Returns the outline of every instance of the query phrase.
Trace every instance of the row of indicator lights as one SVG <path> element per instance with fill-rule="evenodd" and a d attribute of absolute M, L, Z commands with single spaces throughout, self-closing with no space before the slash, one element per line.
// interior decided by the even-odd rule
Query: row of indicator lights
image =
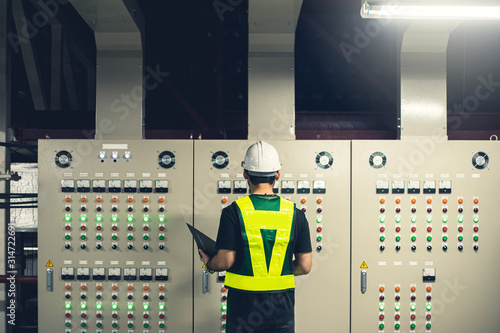
<path fill-rule="evenodd" d="M 140 210 L 145 213 L 146 213 L 150 211 L 150 207 L 148 206 L 142 206 L 144 207 Z M 83 204 L 80 208 L 80 212 L 85 212 L 89 211 L 87 207 Z M 135 211 L 134 207 L 130 205 L 130 206 L 127 207 L 126 211 L 130 213 Z M 118 207 L 116 206 L 112 206 L 114 207 L 111 207 L 110 211 L 115 213 L 119 211 Z M 67 212 L 71 212 L 72 210 L 71 206 L 68 205 L 63 209 Z M 96 212 L 102 212 L 103 208 L 101 206 L 97 206 L 95 209 Z M 158 209 L 159 212 L 162 213 L 165 211 L 165 207 L 161 205 Z"/>
<path fill-rule="evenodd" d="M 320 215 L 316 217 L 316 221 L 318 224 L 316 228 L 317 233 L 316 240 L 318 244 L 317 245 L 316 249 L 318 252 L 322 250 L 322 245 L 321 243 L 323 239 L 323 235 L 321 233 L 323 229 L 322 225 L 323 219 L 324 218 Z M 321 204 L 323 203 L 323 199 L 321 198 L 317 198 L 316 201 L 317 204 Z M 323 210 L 321 206 L 317 208 L 316 213 L 321 214 Z M 301 199 L 304 200 L 306 199 Z"/>
<path fill-rule="evenodd" d="M 381 223 L 386 223 L 386 219 L 384 215 L 380 216 L 379 221 Z M 395 220 L 396 223 L 401 223 L 402 221 L 401 217 L 396 215 Z M 464 219 L 463 216 L 459 216 L 458 215 L 457 220 L 459 223 L 463 223 Z M 479 218 L 478 216 L 474 216 L 472 220 L 473 220 L 474 224 L 479 222 Z M 426 217 L 426 223 L 431 223 L 433 220 L 431 216 Z M 448 222 L 448 217 L 443 215 L 442 220 L 443 224 Z M 410 220 L 412 223 L 416 223 L 418 219 L 414 216 L 412 216 Z"/>
<path fill-rule="evenodd" d="M 69 225 L 65 225 L 64 229 L 67 231 L 73 230 L 71 229 L 71 225 L 67 224 Z M 102 231 L 103 229 L 102 225 L 97 225 L 95 229 L 98 231 Z M 82 224 L 79 229 L 83 231 L 87 230 L 87 226 Z M 134 230 L 134 227 L 132 225 L 128 225 L 127 229 L 125 230 L 132 231 Z M 111 228 L 111 230 L 116 231 L 119 229 L 117 225 L 113 225 Z M 151 228 L 147 225 L 144 225 L 143 228 L 144 231 L 149 231 L 150 229 Z M 160 224 L 158 229 L 161 231 L 163 231 L 165 230 L 165 226 Z"/>
<path fill-rule="evenodd" d="M 221 308 L 222 313 L 221 318 L 221 328 L 222 330 L 226 329 L 227 311 L 227 287 L 223 286 L 222 285 L 221 292 L 221 303 L 222 301 Z"/>
<path fill-rule="evenodd" d="M 102 284 L 97 284 L 95 289 L 99 291 L 102 290 L 103 288 Z M 65 289 L 67 290 L 71 290 L 71 288 L 72 288 L 70 283 L 66 283 L 65 285 Z M 80 287 L 81 290 L 88 290 L 88 288 L 86 284 L 82 284 Z M 134 290 L 133 284 L 129 284 L 127 287 L 127 290 L 130 291 Z M 151 289 L 148 285 L 143 285 L 142 290 L 147 291 Z M 115 291 L 119 289 L 117 285 L 113 284 L 111 288 L 114 292 Z M 165 286 L 163 285 L 159 285 L 158 290 L 161 291 L 165 291 Z"/>
<path fill-rule="evenodd" d="M 463 204 L 464 201 L 462 197 L 461 197 L 456 201 L 460 204 Z M 430 197 L 426 199 L 426 203 L 429 204 L 433 203 L 432 202 L 432 197 L 431 199 Z M 449 203 L 448 202 L 448 198 L 444 197 L 443 196 L 442 201 L 445 204 Z M 387 200 L 383 197 L 379 200 L 381 204 L 384 204 L 386 201 Z M 473 203 L 476 204 L 480 203 L 479 202 L 479 200 L 477 197 L 473 199 Z M 401 199 L 400 198 L 396 198 L 395 201 L 396 204 L 400 204 L 401 203 Z M 416 198 L 411 198 L 411 203 L 414 204 L 418 201 L 417 200 Z"/>
<path fill-rule="evenodd" d="M 112 302 L 110 308 L 112 310 L 119 310 L 119 307 L 117 302 Z M 81 310 L 85 310 L 88 308 L 88 304 L 85 302 L 81 302 L 80 304 L 80 308 Z M 150 304 L 145 302 L 142 306 L 143 311 L 144 310 L 151 310 L 151 308 Z M 65 309 L 69 311 L 72 307 L 71 301 L 67 301 L 66 303 L 65 301 Z M 103 305 L 101 302 L 97 302 L 95 306 L 97 310 L 103 310 Z M 157 308 L 161 311 L 165 311 L 166 307 L 164 303 L 160 303 Z M 127 305 L 127 310 L 133 310 L 134 308 L 134 303 L 130 301 Z"/>
<path fill-rule="evenodd" d="M 120 220 L 118 216 L 117 215 L 113 215 L 110 219 L 111 222 L 119 222 Z M 150 216 L 145 214 L 142 218 L 143 223 L 144 222 L 150 222 L 151 220 Z M 158 217 L 158 222 L 162 223 L 166 222 L 167 218 L 162 215 Z M 90 219 L 85 215 L 81 215 L 79 219 L 82 222 L 86 222 Z M 74 219 L 69 215 L 65 215 L 64 217 L 64 221 L 66 222 L 70 222 Z M 97 222 L 103 222 L 104 218 L 100 215 L 96 215 L 95 220 Z M 130 215 L 126 217 L 127 222 L 134 222 L 135 220 L 133 216 Z"/>
<path fill-rule="evenodd" d="M 141 202 L 145 203 L 149 203 L 151 201 L 150 200 L 149 196 L 144 196 L 141 201 Z M 113 196 L 110 201 L 110 202 L 114 203 L 118 203 L 119 201 L 118 197 L 117 196 Z M 102 196 L 97 196 L 95 200 L 95 202 L 101 203 L 104 201 L 103 200 Z M 80 201 L 80 202 L 84 203 L 89 201 L 88 200 L 86 196 L 81 196 Z M 72 200 L 71 196 L 66 196 L 64 201 L 69 203 L 73 201 Z M 129 196 L 126 201 L 130 203 L 134 202 L 134 198 L 133 196 Z M 161 196 L 158 200 L 158 203 L 163 203 L 165 202 L 165 198 Z"/>

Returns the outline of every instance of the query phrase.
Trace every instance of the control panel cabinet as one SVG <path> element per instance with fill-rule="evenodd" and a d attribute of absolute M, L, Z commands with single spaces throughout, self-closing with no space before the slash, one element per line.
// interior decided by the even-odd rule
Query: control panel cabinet
<path fill-rule="evenodd" d="M 192 238 L 185 223 L 192 223 L 193 141 L 126 140 L 39 140 L 39 277 L 38 281 L 39 331 L 47 333 L 156 332 L 188 332 L 192 330 Z"/>

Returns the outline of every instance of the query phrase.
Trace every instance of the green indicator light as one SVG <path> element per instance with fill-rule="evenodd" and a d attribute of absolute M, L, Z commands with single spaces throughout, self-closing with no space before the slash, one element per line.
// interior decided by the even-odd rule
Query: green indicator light
<path fill-rule="evenodd" d="M 113 240 L 117 240 L 117 236 L 115 235 L 113 235 L 112 238 Z"/>
<path fill-rule="evenodd" d="M 411 220 L 412 223 L 415 223 L 417 221 L 416 217 L 412 217 Z"/>
<path fill-rule="evenodd" d="M 396 324 L 395 327 L 396 330 L 399 330 L 400 326 L 400 324 Z"/>
<path fill-rule="evenodd" d="M 427 238 L 427 242 L 428 240 L 430 242 L 432 239 L 431 235 L 430 237 L 429 235 Z"/>
<path fill-rule="evenodd" d="M 416 236 L 412 236 L 411 239 L 414 243 L 416 240 Z"/>
<path fill-rule="evenodd" d="M 128 240 L 132 240 L 133 238 L 132 234 L 131 236 L 130 234 L 128 237 Z"/>
<path fill-rule="evenodd" d="M 71 309 L 71 303 L 65 303 L 65 308 L 67 309 Z"/>
<path fill-rule="evenodd" d="M 431 328 L 431 324 L 426 324 L 426 328 L 429 330 Z"/>
<path fill-rule="evenodd" d="M 87 307 L 86 303 L 81 303 L 80 307 L 82 308 L 80 309 L 86 309 Z"/>
<path fill-rule="evenodd" d="M 479 219 L 477 216 L 473 218 L 474 223 L 478 223 Z"/>
<path fill-rule="evenodd" d="M 146 328 L 150 327 L 149 326 L 149 324 L 148 323 L 144 323 L 143 327 Z"/>
<path fill-rule="evenodd" d="M 133 326 L 132 322 L 131 324 L 130 322 L 127 326 L 130 328 L 134 327 Z"/>
<path fill-rule="evenodd" d="M 380 222 L 383 223 L 385 222 L 385 217 L 380 217 Z"/>
<path fill-rule="evenodd" d="M 81 325 L 81 327 L 86 327 L 86 323 L 84 322 L 82 322 Z"/>
<path fill-rule="evenodd" d="M 395 311 L 400 311 L 400 306 L 401 305 L 397 304 L 395 306 Z"/>
<path fill-rule="evenodd" d="M 146 235 L 144 235 L 143 239 L 146 240 L 148 240 L 150 238 Z"/>
<path fill-rule="evenodd" d="M 83 214 L 80 218 L 81 221 L 84 222 L 87 220 L 86 216 L 84 215 Z"/>
<path fill-rule="evenodd" d="M 384 304 L 380 304 L 379 306 L 379 310 L 382 311 L 384 311 L 385 307 Z"/>
<path fill-rule="evenodd" d="M 461 216 L 459 217 L 458 218 L 458 222 L 461 223 L 463 222 L 463 217 Z"/>
<path fill-rule="evenodd" d="M 401 239 L 401 237 L 399 236 L 398 237 L 397 235 L 396 240 L 398 243 Z"/>
<path fill-rule="evenodd" d="M 96 219 L 97 222 L 101 222 L 103 218 L 101 217 L 103 216 L 97 216 Z"/>
<path fill-rule="evenodd" d="M 410 326 L 411 330 L 414 330 L 416 326 L 415 324 L 411 324 Z"/>
<path fill-rule="evenodd" d="M 116 328 L 118 326 L 117 323 L 113 323 L 112 326 L 112 327 Z"/>
<path fill-rule="evenodd" d="M 72 325 L 68 322 L 66 323 L 65 324 L 66 327 L 70 327 Z"/>
<path fill-rule="evenodd" d="M 396 217 L 395 221 L 397 222 L 395 223 L 400 223 L 401 222 L 401 218 L 400 217 Z"/>
<path fill-rule="evenodd" d="M 97 235 L 96 238 L 97 240 L 101 240 L 102 238 L 102 236 L 101 235 Z"/>
<path fill-rule="evenodd" d="M 147 303 L 143 304 L 143 308 L 144 310 L 148 310 L 149 309 L 149 305 L 150 304 Z"/>
<path fill-rule="evenodd" d="M 102 309 L 102 303 L 97 303 L 96 306 L 97 311 L 98 310 Z"/>
<path fill-rule="evenodd" d="M 226 324 L 222 324 L 222 328 L 225 329 L 226 328 Z"/>
<path fill-rule="evenodd" d="M 112 216 L 111 220 L 113 221 L 111 222 L 117 222 L 118 221 L 118 217 L 116 216 Z"/>
<path fill-rule="evenodd" d="M 432 307 L 431 304 L 427 304 L 426 306 L 426 310 L 429 311 L 433 308 Z"/>
<path fill-rule="evenodd" d="M 165 308 L 165 304 L 164 303 L 160 303 L 159 306 L 159 310 L 163 311 Z"/>
<path fill-rule="evenodd" d="M 385 327 L 384 324 L 380 324 L 379 327 L 379 329 L 383 329 Z"/>
<path fill-rule="evenodd" d="M 381 242 L 385 241 L 385 237 L 383 236 L 381 236 L 380 239 Z"/>
<path fill-rule="evenodd" d="M 70 235 L 66 235 L 65 238 L 67 240 L 69 240 L 71 238 Z"/>
<path fill-rule="evenodd" d="M 322 237 L 320 236 L 318 236 L 317 239 L 318 242 L 322 240 Z"/>
<path fill-rule="evenodd" d="M 164 240 L 164 236 L 162 234 L 160 237 L 159 235 L 159 240 Z"/>
<path fill-rule="evenodd" d="M 474 236 L 474 238 L 473 238 L 476 243 L 478 240 L 478 236 Z"/>
<path fill-rule="evenodd" d="M 458 239 L 461 243 L 463 240 L 463 236 L 459 236 Z"/>
<path fill-rule="evenodd" d="M 416 309 L 416 305 L 415 304 L 411 304 L 410 309 L 412 310 L 410 311 L 415 311 Z"/>
<path fill-rule="evenodd" d="M 159 216 L 159 222 L 165 222 L 165 217 L 163 216 Z"/>
<path fill-rule="evenodd" d="M 97 323 L 96 325 L 99 329 L 102 325 L 102 323 Z"/>
<path fill-rule="evenodd" d="M 446 242 L 448 238 L 447 236 L 443 236 L 442 240 L 443 238 L 443 242 L 444 240 Z"/>
<path fill-rule="evenodd" d="M 442 220 L 445 224 L 448 220 L 448 218 L 447 217 L 443 217 Z"/>
<path fill-rule="evenodd" d="M 128 303 L 127 308 L 128 310 L 132 310 L 133 308 L 133 304 L 132 303 Z"/>
<path fill-rule="evenodd" d="M 143 219 L 144 222 L 149 222 L 149 216 L 144 216 Z"/>
<path fill-rule="evenodd" d="M 431 223 L 432 221 L 432 217 L 427 217 L 427 219 L 426 219 L 428 223 Z"/>
<path fill-rule="evenodd" d="M 64 220 L 65 218 L 65 221 L 71 221 L 71 217 L 69 216 L 65 216 Z"/>
<path fill-rule="evenodd" d="M 133 222 L 134 218 L 133 220 L 133 216 L 128 216 L 127 219 L 128 222 Z"/>
<path fill-rule="evenodd" d="M 113 303 L 111 307 L 113 309 L 111 310 L 116 310 L 118 308 L 118 304 L 117 303 Z"/>
<path fill-rule="evenodd" d="M 322 221 L 322 217 L 318 216 L 317 219 L 317 223 L 321 223 Z"/>
<path fill-rule="evenodd" d="M 86 236 L 85 235 L 81 235 L 81 240 L 85 240 L 86 238 Z"/>
<path fill-rule="evenodd" d="M 223 304 L 221 308 L 222 311 L 227 311 L 227 304 Z"/>
<path fill-rule="evenodd" d="M 164 324 L 162 323 L 160 323 L 159 326 L 159 328 L 164 328 Z M 225 328 L 225 324 L 223 324 L 223 328 Z"/>

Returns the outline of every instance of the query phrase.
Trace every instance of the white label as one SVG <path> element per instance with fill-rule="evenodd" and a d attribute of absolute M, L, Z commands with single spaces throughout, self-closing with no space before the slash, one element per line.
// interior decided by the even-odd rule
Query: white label
<path fill-rule="evenodd" d="M 135 173 L 126 173 L 126 177 L 135 177 Z"/>
<path fill-rule="evenodd" d="M 434 262 L 430 261 L 423 263 L 427 266 L 433 266 L 434 264 Z"/>
<path fill-rule="evenodd" d="M 294 176 L 291 174 L 285 174 L 284 177 L 287 178 L 291 178 Z"/>
<path fill-rule="evenodd" d="M 323 174 L 316 174 L 316 178 L 323 178 L 326 176 Z"/>
<path fill-rule="evenodd" d="M 80 177 L 88 177 L 88 173 L 80 173 Z"/>
<path fill-rule="evenodd" d="M 458 174 L 457 173 L 456 178 L 463 178 L 466 176 L 463 174 Z"/>
<path fill-rule="evenodd" d="M 102 173 L 95 173 L 95 177 L 104 177 L 104 174 Z"/>
<path fill-rule="evenodd" d="M 418 262 L 411 261 L 410 263 L 409 261 L 409 265 L 412 266 L 417 266 L 418 264 Z"/>
<path fill-rule="evenodd" d="M 393 262 L 393 265 L 396 266 L 402 266 L 402 262 Z"/>
<path fill-rule="evenodd" d="M 394 174 L 394 178 L 399 179 L 403 177 L 403 175 L 401 174 Z"/>
<path fill-rule="evenodd" d="M 378 265 L 381 266 L 386 266 L 387 264 L 387 262 L 378 262 Z"/>
<path fill-rule="evenodd" d="M 103 265 L 103 261 L 102 261 L 98 260 L 100 261 L 95 261 L 95 265 Z"/>
<path fill-rule="evenodd" d="M 158 173 L 158 177 L 161 178 L 166 178 L 166 173 Z"/>
<path fill-rule="evenodd" d="M 166 261 L 158 261 L 157 264 L 159 266 L 165 266 L 166 265 Z"/>
<path fill-rule="evenodd" d="M 300 173 L 299 178 L 308 178 L 308 174 L 301 174 Z"/>
<path fill-rule="evenodd" d="M 64 260 L 63 263 L 65 265 L 72 265 L 72 260 Z"/>
<path fill-rule="evenodd" d="M 418 178 L 418 174 L 410 174 L 409 177 L 412 178 Z"/>
<path fill-rule="evenodd" d="M 64 177 L 72 177 L 72 173 L 64 173 Z"/>
<path fill-rule="evenodd" d="M 151 176 L 151 174 L 149 173 L 142 173 L 142 177 L 145 178 L 150 178 Z"/>
<path fill-rule="evenodd" d="M 119 265 L 119 261 L 110 261 L 110 265 Z"/>
<path fill-rule="evenodd" d="M 449 174 L 442 174 L 441 173 L 440 178 L 449 178 Z"/>
<path fill-rule="evenodd" d="M 86 260 L 80 260 L 79 263 L 79 265 L 87 265 L 88 263 L 88 261 Z"/>
<path fill-rule="evenodd" d="M 387 178 L 387 174 L 378 174 L 378 178 Z"/>
<path fill-rule="evenodd" d="M 124 149 L 128 149 L 128 144 L 102 144 L 102 149 L 105 150 L 111 150 Z"/>
<path fill-rule="evenodd" d="M 226 174 L 221 174 L 221 178 L 229 178 L 229 174 L 228 174 L 224 173 Z"/>
<path fill-rule="evenodd" d="M 111 177 L 119 177 L 119 173 L 111 173 Z"/>
<path fill-rule="evenodd" d="M 480 174 L 472 174 L 472 178 L 480 178 Z"/>
<path fill-rule="evenodd" d="M 126 261 L 126 265 L 128 265 L 132 266 L 136 263 L 133 261 Z"/>
<path fill-rule="evenodd" d="M 144 266 L 149 266 L 150 265 L 150 261 L 142 261 L 141 265 Z"/>
<path fill-rule="evenodd" d="M 425 178 L 434 178 L 434 175 L 432 174 L 425 174 Z"/>
<path fill-rule="evenodd" d="M 239 178 L 243 178 L 243 174 L 241 173 L 239 173 L 235 175 L 237 176 L 235 177 Z"/>

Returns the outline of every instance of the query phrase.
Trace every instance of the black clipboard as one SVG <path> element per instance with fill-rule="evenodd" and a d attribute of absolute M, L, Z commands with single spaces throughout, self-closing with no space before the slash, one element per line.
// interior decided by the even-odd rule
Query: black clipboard
<path fill-rule="evenodd" d="M 197 229 L 187 223 L 186 224 L 191 232 L 195 241 L 197 245 L 198 249 L 202 249 L 209 257 L 212 257 L 217 254 L 216 243 L 215 241 Z"/>

